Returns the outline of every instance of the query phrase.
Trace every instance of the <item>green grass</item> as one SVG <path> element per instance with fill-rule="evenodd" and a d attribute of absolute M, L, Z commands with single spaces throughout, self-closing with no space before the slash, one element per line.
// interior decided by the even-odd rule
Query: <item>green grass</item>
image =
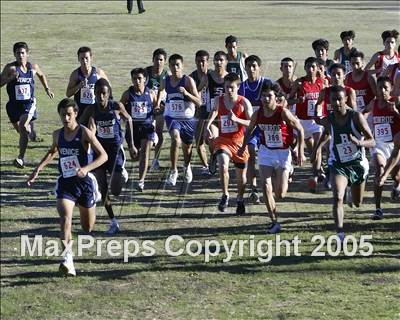
<path fill-rule="evenodd" d="M 359 239 L 360 235 L 372 235 L 373 254 L 369 256 L 312 257 L 311 252 L 317 245 L 309 240 L 317 233 L 329 238 L 334 232 L 331 210 L 331 192 L 321 192 L 313 196 L 304 188 L 310 165 L 298 170 L 286 201 L 277 203 L 283 224 L 282 239 L 293 239 L 297 234 L 302 241 L 300 247 L 301 257 L 274 256 L 270 262 L 264 264 L 248 254 L 240 257 L 236 253 L 230 262 L 224 263 L 225 253 L 204 264 L 204 255 L 172 257 L 165 252 L 164 242 L 171 235 L 180 235 L 187 241 L 196 239 L 202 242 L 213 239 L 230 243 L 236 239 L 275 239 L 265 234 L 267 220 L 264 205 L 247 205 L 249 215 L 236 217 L 232 206 L 226 214 L 218 213 L 219 184 L 216 178 L 206 179 L 198 177 L 198 158 L 195 154 L 195 180 L 190 188 L 163 188 L 164 173 L 151 173 L 144 194 L 139 194 L 129 188 L 115 203 L 115 211 L 122 227 L 121 233 L 112 239 L 104 236 L 108 222 L 104 208 L 98 207 L 95 234 L 97 238 L 122 240 L 127 238 L 139 241 L 153 240 L 156 253 L 153 257 L 134 256 L 125 264 L 122 257 L 96 256 L 93 249 L 75 260 L 78 276 L 73 279 L 63 279 L 57 273 L 59 258 L 40 257 L 28 258 L 19 256 L 20 234 L 41 235 L 46 239 L 58 239 L 59 229 L 55 201 L 51 193 L 57 173 L 54 164 L 43 170 L 33 189 L 26 189 L 24 182 L 33 167 L 45 153 L 51 141 L 51 132 L 60 126 L 55 110 L 57 102 L 64 96 L 70 72 L 77 67 L 76 49 L 85 44 L 93 48 L 95 63 L 105 70 L 111 80 L 116 99 L 129 85 L 129 72 L 132 68 L 149 64 L 153 49 L 163 47 L 171 54 L 176 52 L 184 55 L 187 74 L 194 69 L 194 52 L 205 48 L 211 53 L 224 48 L 224 38 L 230 34 L 238 35 L 241 49 L 262 58 L 264 74 L 275 79 L 279 77 L 279 60 L 289 55 L 298 60 L 297 74 L 301 76 L 303 60 L 313 54 L 310 43 L 316 38 L 325 37 L 331 42 L 331 52 L 340 46 L 339 32 L 353 28 L 356 32 L 356 46 L 364 51 L 368 58 L 381 47 L 380 32 L 399 26 L 398 3 L 394 1 L 277 3 L 248 1 L 188 2 L 145 1 L 146 14 L 127 15 L 124 1 L 1 1 L 1 66 L 13 60 L 11 49 L 14 42 L 24 40 L 31 46 L 31 58 L 42 67 L 56 96 L 54 103 L 48 100 L 41 87 L 36 91 L 40 115 L 36 125 L 45 142 L 30 144 L 27 154 L 28 169 L 15 170 L 11 163 L 17 152 L 17 136 L 10 126 L 5 110 L 7 98 L 5 89 L 1 90 L 1 313 L 2 319 L 167 319 L 383 319 L 400 319 L 399 203 L 391 203 L 389 196 L 390 182 L 385 186 L 383 201 L 386 218 L 378 223 L 369 219 L 374 207 L 371 181 L 367 186 L 365 202 L 361 209 L 345 208 L 345 230 Z M 161 155 L 162 165 L 167 168 L 168 138 Z M 81 233 L 77 213 L 74 219 L 74 239 Z M 137 177 L 137 164 L 129 164 L 130 171 Z M 236 192 L 231 184 L 232 200 Z"/>

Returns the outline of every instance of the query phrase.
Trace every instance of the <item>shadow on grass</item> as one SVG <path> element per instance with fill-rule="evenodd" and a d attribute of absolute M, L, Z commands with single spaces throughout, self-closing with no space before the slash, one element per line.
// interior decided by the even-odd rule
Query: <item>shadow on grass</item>
<path fill-rule="evenodd" d="M 384 265 L 372 265 L 367 262 L 377 256 L 361 257 L 362 256 L 351 257 L 342 256 L 332 257 L 314 257 L 308 255 L 297 257 L 273 257 L 271 261 L 266 263 L 261 262 L 254 258 L 249 258 L 243 261 L 235 261 L 227 263 L 220 262 L 200 263 L 184 261 L 168 256 L 139 257 L 130 259 L 128 263 L 123 262 L 122 257 L 118 259 L 98 259 L 82 258 L 74 260 L 77 271 L 78 277 L 92 277 L 104 281 L 124 278 L 136 274 L 144 272 L 174 272 L 195 273 L 199 272 L 212 273 L 251 274 L 262 272 L 270 271 L 273 267 L 272 273 L 278 273 L 339 272 L 353 272 L 357 274 L 391 273 L 395 273 L 399 272 L 400 268 L 397 262 L 392 263 L 388 262 Z M 47 278 L 51 280 L 62 277 L 58 272 L 51 272 L 34 271 L 30 272 L 22 272 L 6 276 L 2 276 L 2 286 L 7 287 L 32 285 L 50 282 L 42 280 Z M 113 264 L 112 269 L 108 270 L 102 270 L 86 271 L 80 268 L 81 265 L 92 265 L 99 264 L 104 265 Z M 59 264 L 55 261 L 51 261 L 43 259 L 31 260 L 34 265 L 46 265 Z M 128 268 L 118 269 L 115 265 L 122 264 L 126 266 L 132 265 L 132 263 L 136 263 L 133 268 Z M 321 264 L 320 262 L 329 260 L 341 262 L 333 264 Z M 10 260 L 1 262 L 7 264 L 16 264 L 20 261 Z M 351 262 L 354 258 L 357 263 L 345 263 L 345 261 Z M 360 265 L 360 260 L 365 261 Z M 280 267 L 280 269 L 273 268 L 274 267 Z"/>

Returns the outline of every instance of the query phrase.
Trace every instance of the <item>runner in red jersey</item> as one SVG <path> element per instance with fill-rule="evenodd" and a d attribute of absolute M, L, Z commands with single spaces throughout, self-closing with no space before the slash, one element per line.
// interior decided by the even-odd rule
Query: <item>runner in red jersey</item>
<path fill-rule="evenodd" d="M 285 97 L 287 100 L 297 78 L 294 74 L 296 68 L 296 64 L 293 59 L 289 57 L 286 57 L 281 60 L 280 65 L 280 70 L 282 73 L 282 77 L 277 80 L 277 82 L 285 95 Z M 288 106 L 291 112 L 294 114 L 296 113 L 296 104 L 293 104 Z"/>
<path fill-rule="evenodd" d="M 265 83 L 262 88 L 261 95 L 261 100 L 262 108 L 252 115 L 249 127 L 245 134 L 243 146 L 239 149 L 239 154 L 243 153 L 246 149 L 246 144 L 257 126 L 260 131 L 260 146 L 258 152 L 258 160 L 261 184 L 263 189 L 264 199 L 267 209 L 273 223 L 268 227 L 267 232 L 273 234 L 279 232 L 281 227 L 277 220 L 276 204 L 273 195 L 273 184 L 275 189 L 275 195 L 278 199 L 282 199 L 286 196 L 289 174 L 292 168 L 291 161 L 291 153 L 289 147 L 293 144 L 294 136 L 293 129 L 297 130 L 298 152 L 299 165 L 302 165 L 305 160 L 304 155 L 304 132 L 299 120 L 287 109 L 278 104 L 278 97 L 281 93 L 279 85 L 270 83 Z M 276 179 L 272 185 L 272 176 Z"/>
<path fill-rule="evenodd" d="M 380 77 L 377 81 L 377 98 L 371 101 L 365 111 L 365 117 L 371 112 L 374 137 L 376 141 L 376 145 L 372 150 L 372 159 L 375 169 L 374 194 L 376 211 L 372 218 L 378 220 L 383 218 L 383 213 L 381 207 L 382 187 L 379 183 L 379 177 L 381 177 L 384 171 L 384 168 L 394 149 L 393 137 L 400 131 L 400 114 L 398 106 L 396 107 L 391 94 L 392 86 L 389 77 Z M 400 179 L 395 179 L 393 187 L 394 190 L 399 189 Z M 393 172 L 396 176 L 400 168 L 397 165 Z"/>
<path fill-rule="evenodd" d="M 239 76 L 234 73 L 230 73 L 224 77 L 224 95 L 216 99 L 214 107 L 207 122 L 206 131 L 207 138 L 212 141 L 214 153 L 217 157 L 219 167 L 219 171 L 223 194 L 219 203 L 218 208 L 223 213 L 228 205 L 229 195 L 228 191 L 229 181 L 229 163 L 231 159 L 236 168 L 236 172 L 238 189 L 236 214 L 245 214 L 245 208 L 243 198 L 246 182 L 246 169 L 249 156 L 247 151 L 239 155 L 238 150 L 243 144 L 244 133 L 246 128 L 249 124 L 252 113 L 252 105 L 247 99 L 237 93 L 239 88 L 240 80 Z M 215 119 L 217 119 L 219 128 L 219 136 L 215 137 L 210 127 Z"/>
<path fill-rule="evenodd" d="M 344 82 L 345 85 L 354 89 L 356 94 L 357 111 L 363 112 L 365 108 L 369 103 L 376 95 L 376 82 L 372 75 L 369 74 L 369 72 L 364 70 L 364 53 L 360 51 L 356 51 L 351 54 L 350 59 L 352 67 L 352 72 L 347 75 Z"/>
<path fill-rule="evenodd" d="M 316 117 L 316 121 L 319 125 L 319 118 L 328 116 L 329 113 L 333 111 L 330 102 L 330 88 L 333 86 L 341 86 L 345 88 L 347 100 L 347 105 L 351 107 L 352 109 L 356 110 L 356 97 L 355 90 L 348 86 L 344 86 L 345 67 L 343 64 L 334 63 L 330 68 L 329 72 L 331 75 L 331 84 L 329 87 L 323 88 L 320 92 L 316 106 L 316 115 L 321 115 L 320 117 Z"/>
<path fill-rule="evenodd" d="M 386 70 L 390 64 L 391 65 L 400 62 L 400 57 L 399 53 L 395 49 L 397 40 L 400 32 L 394 29 L 392 30 L 387 30 L 383 32 L 381 36 L 383 41 L 384 49 L 381 51 L 375 53 L 370 60 L 364 70 L 369 70 L 373 65 L 375 69 L 373 72 L 378 76 L 376 77 L 381 76 L 386 74 Z"/>
<path fill-rule="evenodd" d="M 314 146 L 314 142 L 319 140 L 322 132 L 322 127 L 315 122 L 315 106 L 319 96 L 319 92 L 325 87 L 327 86 L 327 80 L 323 81 L 320 77 L 317 76 L 317 59 L 314 57 L 310 57 L 305 60 L 304 68 L 307 75 L 296 80 L 289 96 L 288 103 L 290 105 L 294 103 L 296 104 L 296 115 L 300 120 L 300 122 L 304 130 L 304 137 L 306 145 L 310 153 L 312 153 Z M 321 162 L 321 157 L 319 156 L 313 164 L 313 170 L 312 175 L 308 182 L 309 187 L 312 192 L 316 191 L 318 176 L 322 177 Z"/>

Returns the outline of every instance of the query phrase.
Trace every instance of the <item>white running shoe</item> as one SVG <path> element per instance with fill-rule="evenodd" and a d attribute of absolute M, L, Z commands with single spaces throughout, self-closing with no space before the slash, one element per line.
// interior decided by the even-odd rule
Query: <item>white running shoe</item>
<path fill-rule="evenodd" d="M 150 169 L 150 171 L 154 172 L 155 171 L 159 171 L 160 169 L 160 165 L 158 159 L 153 159 L 152 162 Z"/>
<path fill-rule="evenodd" d="M 24 160 L 18 157 L 18 158 L 15 159 L 13 165 L 14 163 L 14 166 L 20 169 L 24 168 Z"/>
<path fill-rule="evenodd" d="M 72 255 L 69 253 L 67 253 L 64 258 L 59 267 L 59 271 L 66 277 L 71 276 L 76 276 L 76 271 L 74 267 Z"/>
<path fill-rule="evenodd" d="M 113 235 L 119 232 L 120 230 L 119 224 L 118 223 L 116 219 L 114 219 L 116 218 L 112 219 L 110 223 L 109 228 L 106 232 L 107 235 Z"/>
<path fill-rule="evenodd" d="M 138 181 L 136 189 L 140 192 L 143 192 L 144 188 L 144 181 Z"/>
<path fill-rule="evenodd" d="M 171 186 L 175 186 L 176 184 L 176 183 L 178 176 L 178 171 L 176 170 L 172 170 L 170 173 L 169 177 L 166 180 L 166 184 Z"/>
<path fill-rule="evenodd" d="M 189 184 L 191 183 L 193 179 L 193 175 L 190 163 L 187 167 L 184 167 L 184 174 L 185 172 L 184 178 L 186 183 Z"/>
<path fill-rule="evenodd" d="M 124 180 L 124 184 L 125 182 L 126 184 L 129 178 L 129 175 L 126 169 L 124 168 L 123 168 L 121 173 Z"/>

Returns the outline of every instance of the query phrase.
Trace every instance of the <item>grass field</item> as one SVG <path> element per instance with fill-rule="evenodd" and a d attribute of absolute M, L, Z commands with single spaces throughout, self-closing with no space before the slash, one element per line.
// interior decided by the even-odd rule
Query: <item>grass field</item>
<path fill-rule="evenodd" d="M 321 36 L 331 41 L 331 53 L 340 46 L 339 32 L 353 28 L 356 32 L 355 46 L 363 50 L 368 58 L 382 47 L 380 35 L 383 30 L 399 27 L 399 1 L 315 1 L 311 2 L 227 1 L 145 1 L 146 14 L 126 15 L 126 1 L 1 1 L 1 67 L 13 60 L 12 45 L 18 41 L 27 41 L 31 48 L 31 59 L 40 65 L 56 95 L 55 102 L 49 101 L 39 84 L 37 94 L 39 117 L 36 126 L 45 142 L 30 144 L 27 153 L 28 168 L 19 171 L 11 165 L 17 153 L 17 136 L 9 124 L 5 109 L 7 98 L 5 87 L 1 92 L 1 319 L 315 319 L 400 319 L 400 215 L 399 203 L 390 203 L 390 181 L 385 187 L 383 202 L 385 219 L 376 223 L 369 218 L 374 209 L 372 187 L 370 182 L 362 209 L 345 208 L 345 231 L 358 239 L 363 235 L 372 235 L 373 254 L 367 257 L 359 255 L 314 257 L 310 254 L 318 245 L 310 240 L 317 234 L 328 237 L 334 233 L 331 211 L 331 193 L 322 191 L 317 194 L 309 194 L 305 187 L 309 166 L 295 170 L 295 179 L 286 200 L 278 203 L 282 226 L 281 239 L 301 238 L 300 256 L 274 256 L 270 262 L 261 262 L 249 253 L 247 245 L 242 257 L 236 252 L 230 262 L 223 262 L 226 252 L 204 263 L 204 254 L 192 258 L 187 252 L 178 257 L 169 256 L 163 246 L 170 235 L 180 235 L 186 243 L 190 240 L 217 240 L 232 243 L 236 240 L 274 240 L 265 233 L 267 221 L 264 205 L 247 205 L 247 216 L 235 217 L 233 203 L 227 213 L 222 214 L 216 209 L 221 190 L 216 176 L 209 179 L 198 176 L 199 162 L 195 154 L 195 180 L 188 189 L 180 180 L 175 188 L 166 188 L 163 183 L 168 165 L 168 138 L 161 154 L 163 171 L 149 174 L 149 182 L 141 195 L 134 191 L 132 178 L 121 197 L 115 200 L 115 211 L 123 230 L 113 238 L 105 237 L 108 220 L 104 209 L 99 207 L 94 235 L 99 239 L 154 241 L 155 255 L 148 257 L 140 255 L 124 263 L 122 256 L 103 255 L 98 258 L 94 249 L 75 259 L 78 277 L 65 279 L 58 275 L 59 257 L 20 257 L 20 235 L 42 235 L 46 239 L 58 239 L 59 229 L 55 201 L 52 192 L 57 173 L 55 162 L 44 170 L 32 189 L 27 189 L 23 182 L 51 143 L 51 132 L 61 125 L 55 110 L 57 102 L 64 96 L 70 72 L 77 67 L 76 49 L 84 44 L 93 48 L 95 63 L 106 71 L 112 83 L 115 97 L 119 98 L 129 84 L 129 72 L 132 68 L 150 64 L 153 50 L 161 46 L 171 54 L 176 52 L 184 55 L 187 74 L 194 69 L 194 52 L 204 48 L 211 53 L 224 48 L 224 38 L 231 33 L 238 36 L 241 49 L 251 54 L 258 54 L 263 60 L 263 73 L 275 79 L 279 77 L 279 60 L 285 56 L 291 56 L 299 62 L 296 74 L 301 75 L 304 58 L 313 55 L 310 43 Z M 74 215 L 74 239 L 80 234 L 79 217 Z M 131 177 L 137 178 L 137 164 L 128 163 Z M 231 184 L 231 199 L 235 198 L 235 189 Z"/>

